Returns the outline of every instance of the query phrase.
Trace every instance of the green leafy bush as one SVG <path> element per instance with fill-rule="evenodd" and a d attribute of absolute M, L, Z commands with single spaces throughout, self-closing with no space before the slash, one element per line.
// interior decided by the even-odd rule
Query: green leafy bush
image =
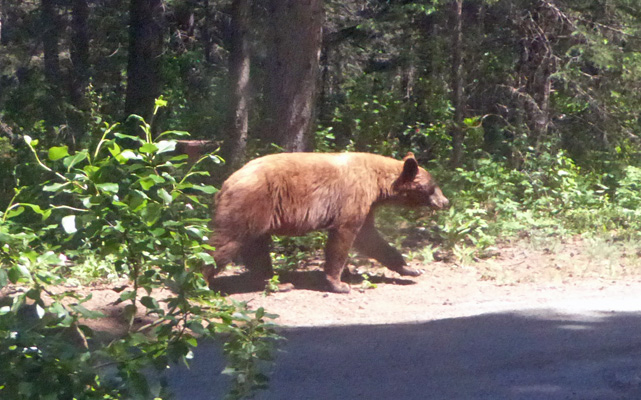
<path fill-rule="evenodd" d="M 231 398 L 243 398 L 266 382 L 258 361 L 269 359 L 275 333 L 265 310 L 249 311 L 245 304 L 229 302 L 208 289 L 199 271 L 202 264 L 212 262 L 206 243 L 208 211 L 198 194 L 212 195 L 214 187 L 191 182 L 196 178 L 208 174 L 197 169 L 199 163 L 214 156 L 205 156 L 194 165 L 187 165 L 186 156 L 172 154 L 178 137 L 186 134 L 178 131 L 163 132 L 154 138 L 150 125 L 136 116 L 143 132 L 142 137 L 120 134 L 117 126 L 106 126 L 102 136 L 93 148 L 72 152 L 63 145 L 40 151 L 36 140 L 24 137 L 39 167 L 50 179 L 39 186 L 47 198 L 31 198 L 37 191 L 19 189 L 7 209 L 0 216 L 0 289 L 9 293 L 0 300 L 0 397 L 16 399 L 74 398 L 152 398 L 168 396 L 165 386 L 151 384 L 143 371 L 163 371 L 174 362 L 187 363 L 200 339 L 227 337 L 225 351 L 230 361 L 226 372 L 234 377 Z M 86 320 L 104 317 L 99 313 L 82 306 L 91 296 L 81 296 L 70 289 L 60 290 L 61 285 L 75 265 L 93 261 L 96 256 L 101 260 L 113 260 L 115 272 L 130 279 L 131 285 L 119 293 L 128 327 L 127 333 L 99 349 Z M 170 288 L 172 293 L 163 299 L 156 299 L 154 290 Z M 142 312 L 151 320 L 142 326 L 135 321 Z M 31 224 L 32 218 L 22 218 L 29 213 L 40 218 Z"/>
<path fill-rule="evenodd" d="M 14 186 L 14 182 L 13 171 L 17 162 L 16 152 L 8 138 L 4 137 L 0 137 L 0 208 L 4 208 L 10 200 L 12 196 L 11 190 Z"/>
<path fill-rule="evenodd" d="M 452 173 L 447 171 L 435 171 L 440 175 L 444 191 L 452 200 L 453 207 L 446 213 L 439 213 L 437 228 L 445 246 L 452 249 L 465 243 L 481 252 L 493 245 L 496 241 L 524 233 L 539 231 L 545 235 L 551 234 L 562 235 L 616 229 L 628 229 L 635 224 L 637 205 L 641 205 L 637 188 L 641 183 L 640 170 L 634 167 L 627 167 L 623 178 L 617 182 L 618 186 L 614 191 L 614 202 L 610 198 L 611 189 L 602 183 L 603 177 L 592 171 L 583 171 L 563 151 L 528 154 L 522 169 L 511 169 L 504 159 L 482 158 L 474 160 L 470 166 L 458 169 Z"/>

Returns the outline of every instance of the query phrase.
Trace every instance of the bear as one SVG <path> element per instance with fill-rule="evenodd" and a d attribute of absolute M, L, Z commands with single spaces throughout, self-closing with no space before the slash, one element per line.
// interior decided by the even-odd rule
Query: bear
<path fill-rule="evenodd" d="M 376 154 L 348 152 L 344 153 L 283 153 L 268 155 L 252 160 L 231 175 L 215 195 L 215 213 L 212 220 L 213 234 L 209 243 L 214 247 L 213 254 L 215 266 L 205 266 L 203 273 L 212 290 L 214 278 L 225 266 L 239 257 L 253 278 L 264 281 L 272 277 L 273 273 L 270 255 L 271 235 L 301 236 L 312 231 L 323 230 L 328 231 L 325 253 L 324 270 L 328 291 L 347 294 L 350 290 L 349 284 L 341 282 L 341 275 L 347 260 L 349 250 L 354 246 L 359 253 L 376 260 L 386 267 L 404 276 L 418 276 L 421 272 L 407 266 L 401 254 L 384 240 L 374 226 L 374 212 L 380 206 L 393 204 L 416 208 L 426 206 L 436 210 L 449 207 L 449 202 L 429 172 L 419 166 L 413 154 L 409 152 L 401 161 Z"/>

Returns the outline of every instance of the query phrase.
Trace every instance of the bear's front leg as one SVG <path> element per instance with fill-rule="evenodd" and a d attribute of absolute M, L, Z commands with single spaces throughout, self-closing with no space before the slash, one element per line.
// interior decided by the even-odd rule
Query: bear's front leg
<path fill-rule="evenodd" d="M 421 275 L 421 271 L 408 267 L 405 262 L 402 255 L 394 248 L 388 244 L 386 240 L 379 234 L 374 225 L 373 217 L 369 216 L 367 220 L 356 237 L 354 244 L 357 250 L 365 256 L 375 259 L 391 270 L 395 271 L 404 276 L 416 276 Z"/>
<path fill-rule="evenodd" d="M 329 291 L 337 293 L 350 293 L 350 288 L 348 284 L 341 282 L 341 275 L 347 260 L 348 254 L 356 236 L 356 231 L 348 228 L 334 229 L 329 231 L 328 237 L 325 249 L 325 256 L 326 260 L 324 269 L 329 287 Z"/>

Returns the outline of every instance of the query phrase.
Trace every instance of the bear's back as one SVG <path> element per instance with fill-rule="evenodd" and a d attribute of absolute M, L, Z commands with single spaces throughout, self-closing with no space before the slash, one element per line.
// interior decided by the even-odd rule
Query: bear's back
<path fill-rule="evenodd" d="M 216 226 L 235 224 L 251 231 L 298 235 L 313 230 L 326 229 L 362 220 L 378 197 L 384 186 L 389 186 L 390 182 L 399 172 L 402 164 L 398 161 L 378 155 L 363 153 L 282 153 L 261 157 L 251 161 L 233 174 L 226 180 L 217 196 Z"/>

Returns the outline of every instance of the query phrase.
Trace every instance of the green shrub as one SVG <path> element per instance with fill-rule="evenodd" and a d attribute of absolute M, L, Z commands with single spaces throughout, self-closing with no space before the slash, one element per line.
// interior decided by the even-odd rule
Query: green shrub
<path fill-rule="evenodd" d="M 5 209 L 13 194 L 13 189 L 15 186 L 15 181 L 13 175 L 13 171 L 17 162 L 16 152 L 8 138 L 4 137 L 0 137 L 0 209 Z"/>
<path fill-rule="evenodd" d="M 481 252 L 502 238 L 509 238 L 524 232 L 536 231 L 544 235 L 554 234 L 562 235 L 618 229 L 626 231 L 635 226 L 638 219 L 637 211 L 641 205 L 641 197 L 638 190 L 641 186 L 641 168 L 627 167 L 622 178 L 614 190 L 603 184 L 603 176 L 591 171 L 583 171 L 563 151 L 551 152 L 529 156 L 520 170 L 510 168 L 505 159 L 482 158 L 474 160 L 467 168 L 460 168 L 453 172 L 437 170 L 444 193 L 452 200 L 452 207 L 448 213 L 439 213 L 437 228 L 446 248 L 452 249 L 465 243 Z M 614 200 L 609 198 L 614 191 Z"/>
<path fill-rule="evenodd" d="M 258 366 L 260 360 L 269 359 L 275 333 L 265 310 L 249 311 L 245 304 L 229 302 L 208 289 L 199 271 L 201 264 L 213 261 L 207 252 L 207 207 L 197 194 L 211 195 L 216 189 L 202 184 L 191 183 L 193 179 L 208 174 L 186 163 L 186 156 L 174 156 L 175 137 L 186 134 L 178 131 L 163 132 L 153 139 L 150 126 L 137 117 L 143 132 L 143 138 L 118 133 L 117 126 L 107 126 L 100 140 L 90 149 L 71 152 L 63 145 L 39 152 L 37 141 L 24 137 L 39 167 L 51 178 L 39 186 L 48 199 L 30 199 L 35 190 L 19 190 L 7 209 L 0 216 L 0 289 L 14 287 L 25 288 L 3 298 L 0 305 L 0 397 L 18 399 L 75 398 L 150 398 L 167 396 L 166 388 L 161 385 L 151 385 L 142 371 L 153 369 L 163 371 L 173 362 L 187 363 L 198 341 L 224 334 L 227 339 L 225 350 L 230 364 L 226 371 L 235 377 L 231 397 L 240 398 L 263 386 L 266 379 Z M 57 295 L 48 288 L 62 284 L 74 266 L 92 262 L 97 257 L 105 262 L 113 260 L 115 272 L 129 278 L 131 286 L 119 292 L 129 330 L 124 337 L 116 338 L 101 350 L 93 349 L 94 334 L 84 320 L 104 317 L 99 313 L 85 308 L 82 304 L 89 299 L 69 290 Z M 170 287 L 172 294 L 160 301 L 153 296 L 153 290 Z M 135 324 L 135 316 L 142 311 L 153 320 L 142 327 Z M 26 214 L 37 215 L 41 220 L 29 225 L 21 218 Z M 200 161 L 216 156 L 205 156 Z"/>

